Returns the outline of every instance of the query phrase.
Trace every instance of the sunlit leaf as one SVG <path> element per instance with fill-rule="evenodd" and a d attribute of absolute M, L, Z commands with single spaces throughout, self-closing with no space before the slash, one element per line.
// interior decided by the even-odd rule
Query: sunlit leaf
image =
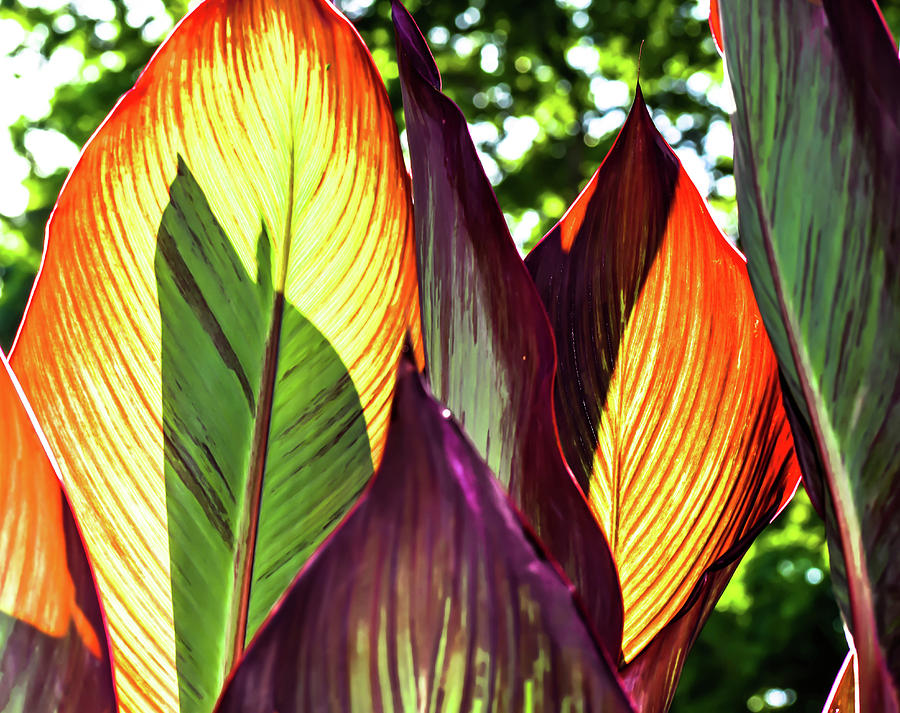
<path fill-rule="evenodd" d="M 82 541 L 52 463 L 5 358 L 0 354 L 0 464 L 0 665 L 0 711 L 22 713 L 81 712 L 111 713 L 116 709 L 108 648 L 94 581 L 86 558 Z"/>
<path fill-rule="evenodd" d="M 383 448 L 396 362 L 407 328 L 417 332 L 418 320 L 408 181 L 387 96 L 369 56 L 352 27 L 325 1 L 235 0 L 203 3 L 184 20 L 91 141 L 65 187 L 50 223 L 44 263 L 12 360 L 59 459 L 92 558 L 109 621 L 117 685 L 124 711 L 209 711 L 244 645 L 308 558 L 363 489 Z"/>
<path fill-rule="evenodd" d="M 440 92 L 440 76 L 423 37 L 402 4 L 393 4 L 405 115 L 411 155 L 424 346 L 429 379 L 437 395 L 458 418 L 482 455 L 582 595 L 594 625 L 614 659 L 620 654 L 623 603 L 608 547 L 562 457 L 553 418 L 552 389 L 555 367 L 555 350 L 552 334 L 539 296 L 511 238 L 459 108 Z"/>
<path fill-rule="evenodd" d="M 412 363 L 403 362 L 384 457 L 369 490 L 309 563 L 248 651 L 218 706 L 219 713 L 326 710 L 347 712 L 392 711 L 589 711 L 623 713 L 631 710 L 610 664 L 592 638 L 565 582 L 542 555 L 484 462 L 442 406 L 429 397 Z"/>
<path fill-rule="evenodd" d="M 861 710 L 896 711 L 900 676 L 900 458 L 900 200 L 900 59 L 874 2 L 841 0 L 734 3 L 720 2 L 729 73 L 735 96 L 735 157 L 741 237 L 747 249 L 752 283 L 782 370 L 809 489 L 826 518 L 836 591 L 857 648 Z"/>
<path fill-rule="evenodd" d="M 752 295 L 743 258 L 721 235 L 679 161 L 656 130 L 638 88 L 634 106 L 613 147 L 594 177 L 561 221 L 526 259 L 550 316 L 557 341 L 559 360 L 556 401 L 561 440 L 568 462 L 588 494 L 592 511 L 608 538 L 621 581 L 625 610 L 623 653 L 629 663 L 677 616 L 690 606 L 709 608 L 701 591 L 714 598 L 722 588 L 697 588 L 706 570 L 721 567 L 740 556 L 762 524 L 769 522 L 791 495 L 799 477 L 781 398 L 776 363 Z M 642 694 L 664 701 L 672 691 L 653 692 L 642 683 Z M 676 677 L 663 682 L 670 690 Z M 683 633 L 690 640 L 697 629 Z"/>

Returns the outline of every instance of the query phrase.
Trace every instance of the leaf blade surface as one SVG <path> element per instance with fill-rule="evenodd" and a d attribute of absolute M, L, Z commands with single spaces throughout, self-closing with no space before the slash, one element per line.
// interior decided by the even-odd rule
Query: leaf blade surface
<path fill-rule="evenodd" d="M 843 663 L 837 675 L 824 707 L 822 713 L 856 713 L 859 709 L 856 681 L 856 663 L 855 652 L 851 650 L 847 654 Z"/>
<path fill-rule="evenodd" d="M 566 582 L 539 552 L 494 478 L 469 441 L 426 391 L 412 363 L 402 363 L 384 458 L 366 494 L 308 564 L 245 656 L 216 711 L 302 711 L 324 706 L 341 711 L 586 710 L 626 713 L 630 708 L 610 664 L 592 638 Z"/>
<path fill-rule="evenodd" d="M 246 0 L 233 3 L 205 2 L 182 22 L 88 145 L 63 192 L 51 220 L 43 267 L 12 357 L 58 452 L 97 572 L 108 615 L 123 710 L 209 711 L 237 655 L 305 560 L 361 491 L 381 453 L 397 354 L 408 329 L 419 329 L 408 183 L 390 107 L 370 57 L 352 27 L 325 2 L 294 4 Z"/>
<path fill-rule="evenodd" d="M 3 364 L 0 370 L 0 461 L 3 465 L 0 480 L 0 548 L 3 554 L 0 570 L 0 709 L 6 713 L 95 711 L 113 713 L 116 705 L 108 647 L 96 588 L 77 527 L 41 435 L 37 431 L 5 356 L 0 355 Z"/>
<path fill-rule="evenodd" d="M 514 245 L 459 108 L 440 91 L 440 75 L 423 37 L 409 13 L 398 3 L 393 6 L 412 168 L 424 351 L 428 376 L 437 396 L 458 418 L 491 468 L 581 595 L 592 623 L 613 659 L 618 659 L 621 644 L 622 608 L 618 582 L 607 544 L 561 454 L 554 419 L 552 397 L 555 362 L 554 342 L 540 298 Z"/>
<path fill-rule="evenodd" d="M 900 185 L 900 60 L 875 2 L 720 3 L 728 66 L 735 97 L 735 160 L 742 238 L 748 252 L 751 279 L 784 376 L 804 468 L 804 477 L 826 520 L 835 592 L 857 647 L 861 709 L 897 710 L 900 669 L 900 612 L 898 608 L 900 528 L 896 512 L 900 502 L 900 378 L 895 367 L 900 356 L 900 279 L 900 212 L 896 199 Z"/>

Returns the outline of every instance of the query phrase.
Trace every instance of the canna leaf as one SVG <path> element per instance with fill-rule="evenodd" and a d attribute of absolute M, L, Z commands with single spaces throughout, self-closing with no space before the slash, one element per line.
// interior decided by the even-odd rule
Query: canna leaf
<path fill-rule="evenodd" d="M 370 58 L 352 27 L 325 1 L 236 0 L 204 3 L 183 21 L 87 146 L 63 191 L 50 223 L 43 267 L 13 354 L 13 363 L 56 452 L 85 536 L 109 620 L 116 677 L 123 711 L 210 711 L 242 649 L 304 563 L 360 493 L 381 457 L 398 355 L 408 328 L 417 331 L 418 319 L 408 180 L 387 96 Z"/>
<path fill-rule="evenodd" d="M 342 711 L 581 711 L 626 712 L 631 710 L 612 668 L 592 638 L 561 575 L 544 558 L 484 462 L 456 424 L 427 393 L 413 363 L 402 362 L 384 457 L 368 491 L 308 564 L 249 649 L 217 708 L 218 713 L 327 710 Z"/>
<path fill-rule="evenodd" d="M 610 153 L 566 215 L 526 259 L 553 325 L 559 356 L 556 404 L 563 449 L 611 546 L 621 582 L 624 602 L 624 662 L 632 662 L 670 622 L 691 607 L 709 608 L 705 595 L 715 599 L 722 587 L 700 587 L 705 572 L 723 567 L 741 555 L 762 524 L 769 522 L 791 496 L 799 476 L 781 398 L 776 364 L 753 298 L 742 256 L 724 240 L 681 164 L 654 127 L 638 87 L 633 108 Z M 644 681 L 642 695 L 665 701 L 674 689 L 675 677 L 666 677 L 664 692 L 651 692 Z M 703 617 L 683 635 L 687 647 Z"/>
<path fill-rule="evenodd" d="M 856 682 L 857 677 L 856 672 L 857 665 L 855 652 L 851 650 L 847 655 L 836 678 L 822 713 L 856 713 L 860 710 Z"/>
<path fill-rule="evenodd" d="M 414 20 L 398 1 L 393 13 L 397 37 L 401 84 L 412 167 L 419 282 L 427 372 L 437 397 L 449 407 L 547 547 L 573 581 L 587 606 L 589 617 L 611 655 L 618 659 L 622 630 L 622 605 L 617 577 L 608 546 L 560 453 L 552 407 L 555 347 L 541 300 L 512 240 L 459 108 L 441 93 L 438 69 Z"/>
<path fill-rule="evenodd" d="M 897 711 L 900 682 L 900 494 L 900 272 L 900 59 L 874 2 L 793 2 L 720 3 L 729 73 L 735 96 L 735 156 L 741 235 L 748 252 L 751 279 L 782 370 L 808 486 L 825 515 L 836 592 L 854 639 L 858 658 L 861 710 Z"/>
<path fill-rule="evenodd" d="M 0 462 L 4 463 L 0 478 L 0 665 L 0 710 L 4 713 L 78 713 L 89 711 L 113 713 L 116 705 L 108 649 L 97 592 L 78 529 L 60 485 L 54 465 L 3 354 L 0 372 Z"/>

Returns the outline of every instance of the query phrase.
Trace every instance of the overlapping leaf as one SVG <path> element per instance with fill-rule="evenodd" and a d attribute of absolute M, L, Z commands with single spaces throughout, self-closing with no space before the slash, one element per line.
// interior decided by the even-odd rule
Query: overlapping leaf
<path fill-rule="evenodd" d="M 11 360 L 56 452 L 83 529 L 110 624 L 112 652 L 123 711 L 209 711 L 235 659 L 273 604 L 368 481 L 383 447 L 396 361 L 407 329 L 417 332 L 418 320 L 408 181 L 389 104 L 370 57 L 352 27 L 324 0 L 294 3 L 266 0 L 203 3 L 183 21 L 87 146 L 63 191 L 50 223 L 44 264 Z"/>
<path fill-rule="evenodd" d="M 692 592 L 690 601 L 672 621 L 666 625 L 634 659 L 620 671 L 624 686 L 639 711 L 646 713 L 667 711 L 672 703 L 678 682 L 686 657 L 738 565 L 739 552 L 734 558 L 729 558 L 703 574 Z"/>
<path fill-rule="evenodd" d="M 419 281 L 427 371 L 436 394 L 459 419 L 484 458 L 581 593 L 595 627 L 613 657 L 618 658 L 621 643 L 622 607 L 616 575 L 607 544 L 561 456 L 551 407 L 556 350 L 541 300 L 515 248 L 459 108 L 440 92 L 440 76 L 421 33 L 405 9 L 396 1 L 394 7 L 404 106 L 412 166 Z"/>
<path fill-rule="evenodd" d="M 5 357 L 0 355 L 0 507 L 0 711 L 6 713 L 81 712 L 113 713 L 116 704 L 107 644 L 96 589 L 77 527 L 44 444 L 23 401 Z"/>
<path fill-rule="evenodd" d="M 900 378 L 900 180 L 900 59 L 874 2 L 839 0 L 734 3 L 721 1 L 720 10 L 728 69 L 735 96 L 735 156 L 741 235 L 748 252 L 751 278 L 784 375 L 804 464 L 804 472 L 826 518 L 837 592 L 857 647 L 861 710 L 897 711 L 897 690 L 900 677 Z"/>
<path fill-rule="evenodd" d="M 631 710 L 610 664 L 591 636 L 568 587 L 555 568 L 545 560 L 484 462 L 447 413 L 428 395 L 412 363 L 402 363 L 384 457 L 369 490 L 307 566 L 247 653 L 218 706 L 219 713 L 330 710 L 349 713 L 375 711 L 585 711 L 625 713 Z"/>
<path fill-rule="evenodd" d="M 609 540 L 621 581 L 625 610 L 623 654 L 630 663 L 688 607 L 700 608 L 702 615 L 657 651 L 676 668 L 671 674 L 662 660 L 632 668 L 646 710 L 658 710 L 670 697 L 686 650 L 725 582 L 710 582 L 704 574 L 732 563 L 792 494 L 799 475 L 781 399 L 776 363 L 752 295 L 743 257 L 725 241 L 678 160 L 655 129 L 638 88 L 634 106 L 613 148 L 594 177 L 561 221 L 526 259 L 554 326 L 559 358 L 556 401 L 561 440 L 569 463 L 588 494 L 592 511 Z"/>

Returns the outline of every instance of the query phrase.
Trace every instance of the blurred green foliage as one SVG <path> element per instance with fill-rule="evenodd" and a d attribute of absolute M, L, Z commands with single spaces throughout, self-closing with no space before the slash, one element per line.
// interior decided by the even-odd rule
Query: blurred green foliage
<path fill-rule="evenodd" d="M 410 0 L 408 5 L 431 43 L 447 92 L 464 111 L 503 208 L 518 240 L 529 248 L 562 214 L 608 151 L 633 96 L 641 56 L 641 85 L 659 127 L 696 177 L 706 174 L 710 202 L 728 234 L 737 237 L 731 160 L 727 144 L 728 91 L 723 89 L 723 68 L 696 0 L 563 0 L 522 3 L 511 0 Z M 188 10 L 185 0 L 0 0 L 0 37 L 10 37 L 10 22 L 18 25 L 23 39 L 4 50 L 23 65 L 73 63 L 74 78 L 59 84 L 44 111 L 25 113 L 9 128 L 12 145 L 28 166 L 23 183 L 29 194 L 27 210 L 19 215 L 0 215 L 0 348 L 10 346 L 38 263 L 44 226 L 67 171 L 67 165 L 51 171 L 39 165 L 28 141 L 44 132 L 65 138 L 80 148 L 120 97 L 128 89 L 173 22 Z M 400 127 L 403 123 L 388 0 L 339 0 L 338 4 L 357 25 L 385 79 Z M 900 28 L 900 0 L 882 3 L 889 25 Z M 20 71 L 15 61 L 4 70 Z"/>
<path fill-rule="evenodd" d="M 408 4 L 431 44 L 449 96 L 459 104 L 467 118 L 502 207 L 519 240 L 530 245 L 560 217 L 604 157 L 633 98 L 640 56 L 641 85 L 658 126 L 685 161 L 707 177 L 710 201 L 730 235 L 736 232 L 731 156 L 727 150 L 728 91 L 723 89 L 723 67 L 695 0 L 544 0 L 528 3 L 511 0 L 410 0 Z M 818 713 L 846 649 L 836 607 L 831 597 L 822 525 L 802 494 L 753 545 L 687 661 L 673 710 L 679 713 L 781 710 Z M 23 182 L 29 193 L 27 209 L 19 215 L 0 215 L 0 347 L 10 347 L 39 261 L 45 223 L 68 170 L 64 165 L 48 170 L 37 154 L 38 138 L 63 136 L 80 148 L 120 97 L 129 88 L 174 20 L 187 10 L 185 0 L 115 0 L 0 0 L 0 38 L 6 38 L 4 71 L 23 74 L 27 67 L 71 63 L 70 78 L 56 87 L 45 107 L 26 110 L 9 128 L 13 151 L 27 163 Z M 401 130 L 403 123 L 388 0 L 341 0 L 338 4 L 357 25 L 385 79 Z M 900 29 L 900 0 L 882 3 L 889 26 Z"/>
<path fill-rule="evenodd" d="M 721 85 L 723 68 L 694 1 L 559 0 L 531 3 L 470 1 L 412 0 L 410 7 L 431 42 L 448 94 L 461 105 L 490 169 L 500 203 L 513 226 L 525 222 L 516 235 L 532 242 L 557 220 L 601 161 L 624 117 L 633 95 L 642 43 L 642 87 L 671 144 L 703 153 L 703 143 L 712 125 L 726 131 L 726 116 L 706 91 Z M 0 217 L 0 346 L 9 347 L 36 266 L 45 222 L 67 171 L 43 172 L 29 147 L 28 135 L 44 130 L 61 133 L 80 147 L 136 77 L 173 19 L 187 10 L 183 0 L 161 4 L 149 14 L 150 0 L 127 2 L 107 0 L 0 0 L 0 22 L 17 22 L 27 35 L 11 54 L 38 55 L 45 63 L 74 49 L 83 59 L 75 79 L 59 86 L 44 116 L 23 116 L 10 127 L 14 149 L 30 163 L 25 185 L 31 194 L 25 214 Z M 340 5 L 361 31 L 381 71 L 402 128 L 402 115 L 388 0 L 343 0 Z M 731 174 L 731 156 L 707 157 L 713 180 Z M 734 195 L 720 196 L 714 189 L 711 199 L 729 211 Z M 506 140 L 517 128 L 518 142 Z"/>

